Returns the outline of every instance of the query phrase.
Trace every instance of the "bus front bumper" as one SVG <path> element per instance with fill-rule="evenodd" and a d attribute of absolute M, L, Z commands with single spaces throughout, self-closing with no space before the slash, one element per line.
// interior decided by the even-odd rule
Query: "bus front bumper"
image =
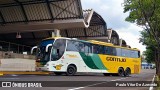
<path fill-rule="evenodd" d="M 36 67 L 36 71 L 50 71 L 48 67 Z"/>

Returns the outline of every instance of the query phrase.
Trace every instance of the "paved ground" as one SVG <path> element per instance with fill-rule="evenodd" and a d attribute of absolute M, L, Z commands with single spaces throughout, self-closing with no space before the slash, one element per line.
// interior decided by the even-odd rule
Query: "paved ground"
<path fill-rule="evenodd" d="M 124 86 L 123 82 L 124 82 L 126 84 L 128 83 L 125 81 L 150 81 L 150 84 L 155 73 L 155 70 L 141 70 L 143 71 L 139 74 L 135 74 L 130 76 L 131 77 L 127 77 L 109 76 L 104 76 L 101 74 L 80 74 L 73 76 L 64 76 L 46 75 L 10 75 L 0 76 L 0 81 L 56 81 L 56 83 L 54 82 L 45 82 L 45 84 L 50 83 L 58 86 L 60 87 L 55 87 L 31 88 L 0 88 L 0 90 L 28 90 L 26 89 L 33 90 L 149 90 L 149 87 L 103 87 L 105 86 L 112 85 L 112 86 L 116 84 L 123 84 Z M 69 85 L 72 87 L 67 87 L 65 86 Z M 57 81 L 61 81 L 61 82 L 57 82 Z M 120 81 L 124 81 L 122 82 L 118 82 Z M 64 81 L 66 81 L 67 82 L 62 82 Z M 77 82 L 78 81 L 80 82 Z"/>

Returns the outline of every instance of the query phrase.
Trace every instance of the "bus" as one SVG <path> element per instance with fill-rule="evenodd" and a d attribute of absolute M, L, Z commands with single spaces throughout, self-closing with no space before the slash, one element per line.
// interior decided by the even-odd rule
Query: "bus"
<path fill-rule="evenodd" d="M 79 72 L 103 73 L 106 76 L 111 75 L 128 76 L 132 74 L 140 73 L 141 65 L 140 49 L 123 47 L 112 45 L 114 44 L 104 42 L 92 40 L 80 40 L 75 38 L 55 37 L 51 37 L 53 38 L 49 38 L 42 40 L 38 46 L 33 47 L 31 52 L 33 53 L 33 52 L 36 47 L 36 58 L 37 66 L 36 70 L 41 71 L 46 71 L 53 72 L 57 75 L 61 75 L 65 73 L 66 75 L 70 76 L 74 75 Z"/>

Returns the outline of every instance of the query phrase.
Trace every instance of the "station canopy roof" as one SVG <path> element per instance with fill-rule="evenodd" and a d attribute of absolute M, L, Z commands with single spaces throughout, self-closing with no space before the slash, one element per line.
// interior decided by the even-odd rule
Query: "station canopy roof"
<path fill-rule="evenodd" d="M 79 0 L 0 0 L 0 40 L 2 41 L 6 41 L 23 44 L 26 45 L 31 45 L 31 46 L 35 45 L 41 40 L 48 37 L 51 37 L 51 32 L 53 32 L 55 28 L 56 29 L 60 29 L 61 35 L 61 36 L 66 37 L 78 38 L 95 37 L 106 37 L 107 35 L 107 27 L 106 23 L 102 17 L 96 12 L 92 10 L 82 10 L 81 1 Z M 16 35 L 20 33 L 21 37 L 20 39 L 16 38 Z"/>
<path fill-rule="evenodd" d="M 56 29 L 61 29 L 60 33 L 62 37 L 80 38 L 83 39 L 98 39 L 102 41 L 107 41 L 108 34 L 107 29 L 107 25 L 103 18 L 98 13 L 91 9 L 86 10 L 82 10 L 81 1 L 79 0 L 0 0 L 0 41 L 5 41 L 32 46 L 38 44 L 38 42 L 45 38 L 51 37 L 51 32 L 53 32 L 55 28 Z M 114 30 L 112 30 L 111 41 L 113 44 L 118 45 L 120 44 L 119 40 L 119 36 L 117 32 Z M 21 34 L 21 38 L 16 38 L 17 34 Z M 124 39 L 122 43 L 125 43 Z"/>

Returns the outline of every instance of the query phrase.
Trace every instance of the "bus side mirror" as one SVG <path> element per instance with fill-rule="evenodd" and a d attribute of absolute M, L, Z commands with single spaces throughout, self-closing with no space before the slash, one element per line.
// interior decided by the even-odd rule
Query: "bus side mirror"
<path fill-rule="evenodd" d="M 39 47 L 36 46 L 32 47 L 31 52 L 32 55 L 34 50 L 35 49 Z"/>
<path fill-rule="evenodd" d="M 46 50 L 44 51 L 48 52 L 49 51 L 49 47 L 53 45 L 52 44 L 48 44 L 46 47 Z"/>

